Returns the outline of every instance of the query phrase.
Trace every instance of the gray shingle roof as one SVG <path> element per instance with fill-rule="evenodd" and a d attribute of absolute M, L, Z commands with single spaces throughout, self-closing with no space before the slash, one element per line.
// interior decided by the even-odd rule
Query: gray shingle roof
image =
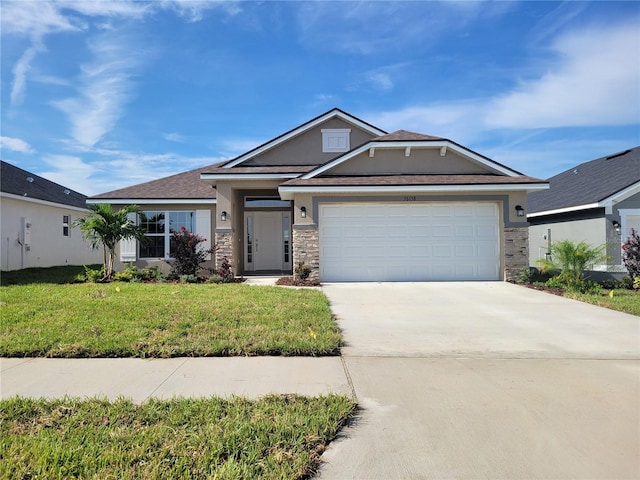
<path fill-rule="evenodd" d="M 77 192 L 6 162 L 1 160 L 0 179 L 0 190 L 4 193 L 16 195 L 21 197 L 32 198 L 59 204 L 82 208 L 87 208 L 86 201 L 86 195 Z"/>
<path fill-rule="evenodd" d="M 586 162 L 574 167 L 548 179 L 551 187 L 547 190 L 533 192 L 528 195 L 528 207 L 529 213 L 533 213 L 559 209 L 596 203 L 609 197 L 640 181 L 640 146 L 628 150 Z"/>

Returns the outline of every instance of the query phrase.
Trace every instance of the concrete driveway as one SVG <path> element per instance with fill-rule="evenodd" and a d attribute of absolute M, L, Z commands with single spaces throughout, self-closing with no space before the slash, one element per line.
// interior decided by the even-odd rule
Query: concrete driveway
<path fill-rule="evenodd" d="M 362 410 L 357 419 L 325 453 L 319 479 L 634 479 L 640 478 L 640 317 L 623 314 L 506 283 L 491 282 L 483 283 L 436 283 L 328 284 L 323 287 L 348 343 L 343 350 L 343 359 Z"/>

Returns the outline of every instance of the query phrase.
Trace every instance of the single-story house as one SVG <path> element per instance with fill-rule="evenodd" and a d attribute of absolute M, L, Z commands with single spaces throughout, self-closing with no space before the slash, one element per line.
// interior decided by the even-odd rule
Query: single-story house
<path fill-rule="evenodd" d="M 594 270 L 611 271 L 626 271 L 622 265 L 621 246 L 628 238 L 631 228 L 640 230 L 640 146 L 580 164 L 548 179 L 550 189 L 533 192 L 528 195 L 528 209 L 530 252 L 530 265 L 535 266 L 538 259 L 545 257 L 549 250 L 551 243 L 566 240 L 577 242 L 584 241 L 592 246 L 606 245 L 610 259 L 607 264 L 595 266 Z"/>
<path fill-rule="evenodd" d="M 71 224 L 75 219 L 89 213 L 86 204 L 86 196 L 17 167 L 2 160 L 0 167 L 0 191 L 1 231 L 0 266 L 3 271 L 8 271 L 31 267 L 47 267 L 65 265 L 88 265 L 102 262 L 102 252 L 93 249 L 85 242 L 79 229 L 73 229 Z"/>
<path fill-rule="evenodd" d="M 143 246 L 123 242 L 121 260 L 149 264 L 170 257 L 169 232 L 182 226 L 214 241 L 218 248 L 213 262 L 228 257 L 236 274 L 291 273 L 300 262 L 311 268 L 311 278 L 326 282 L 343 281 L 513 280 L 528 263 L 527 193 L 548 187 L 543 180 L 531 178 L 448 139 L 404 131 L 388 133 L 337 108 L 331 110 L 229 161 L 92 197 L 89 201 L 110 203 L 114 205 L 137 204 L 145 211 L 145 225 L 151 242 Z"/>

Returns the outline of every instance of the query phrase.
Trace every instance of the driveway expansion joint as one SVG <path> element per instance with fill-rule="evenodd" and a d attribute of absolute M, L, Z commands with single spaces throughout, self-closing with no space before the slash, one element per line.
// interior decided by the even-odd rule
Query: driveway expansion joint
<path fill-rule="evenodd" d="M 345 361 L 345 357 L 341 355 L 340 358 L 343 368 L 349 387 L 351 393 L 351 397 L 352 397 L 354 401 L 358 401 L 357 396 L 354 384 L 353 383 L 352 378 Z"/>

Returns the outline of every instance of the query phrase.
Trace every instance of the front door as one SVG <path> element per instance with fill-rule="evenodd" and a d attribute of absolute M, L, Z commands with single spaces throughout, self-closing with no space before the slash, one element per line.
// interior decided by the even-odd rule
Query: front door
<path fill-rule="evenodd" d="M 245 238 L 245 271 L 284 271 L 290 269 L 289 238 L 289 213 L 280 211 L 268 211 L 262 212 L 257 211 L 246 213 L 245 218 L 246 233 Z"/>

